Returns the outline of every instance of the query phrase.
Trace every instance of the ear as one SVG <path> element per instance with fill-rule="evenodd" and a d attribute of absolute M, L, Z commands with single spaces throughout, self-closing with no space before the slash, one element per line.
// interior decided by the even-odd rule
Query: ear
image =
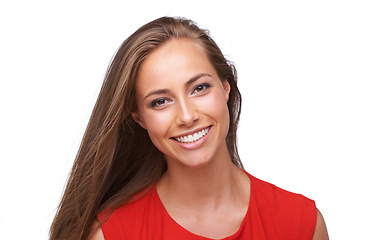
<path fill-rule="evenodd" d="M 131 115 L 135 122 L 139 124 L 142 128 L 146 129 L 146 127 L 143 121 L 138 112 L 132 112 Z"/>
<path fill-rule="evenodd" d="M 225 79 L 222 83 L 223 85 L 225 97 L 226 101 L 230 100 L 229 99 L 230 89 L 230 83 L 226 80 Z"/>

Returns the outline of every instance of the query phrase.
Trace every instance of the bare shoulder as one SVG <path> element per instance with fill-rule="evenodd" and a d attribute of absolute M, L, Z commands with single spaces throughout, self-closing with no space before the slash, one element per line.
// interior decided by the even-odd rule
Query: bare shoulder
<path fill-rule="evenodd" d="M 89 236 L 88 240 L 105 240 L 102 230 L 98 221 L 96 220 L 95 220 L 92 226 L 92 230 Z"/>
<path fill-rule="evenodd" d="M 325 221 L 320 211 L 317 208 L 317 221 L 313 238 L 313 240 L 329 240 L 329 238 L 326 226 Z"/>

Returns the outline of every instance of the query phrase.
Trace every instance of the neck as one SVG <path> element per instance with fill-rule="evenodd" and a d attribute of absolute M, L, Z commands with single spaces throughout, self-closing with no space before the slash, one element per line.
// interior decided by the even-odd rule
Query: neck
<path fill-rule="evenodd" d="M 161 199 L 165 205 L 174 206 L 186 206 L 193 210 L 197 210 L 198 209 L 203 211 L 208 208 L 214 209 L 218 207 L 221 203 L 226 202 L 231 198 L 236 198 L 243 189 L 243 184 L 246 180 L 246 177 L 241 170 L 232 163 L 228 153 L 222 155 L 215 161 L 213 161 L 206 165 L 194 168 L 181 166 L 169 166 L 167 171 L 157 185 L 157 190 Z"/>
<path fill-rule="evenodd" d="M 231 162 L 228 152 L 223 151 L 222 154 L 215 154 L 215 159 L 213 159 L 203 166 L 193 167 L 178 165 L 170 165 L 168 160 L 168 169 L 156 186 L 159 197 L 169 215 L 180 225 L 186 229 L 198 235 L 205 236 L 209 238 L 221 239 L 237 232 L 241 225 L 248 208 L 250 199 L 250 178 Z"/>

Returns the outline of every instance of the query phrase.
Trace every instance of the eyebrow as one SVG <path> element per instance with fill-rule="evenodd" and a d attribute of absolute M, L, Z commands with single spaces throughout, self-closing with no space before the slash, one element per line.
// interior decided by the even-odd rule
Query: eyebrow
<path fill-rule="evenodd" d="M 201 73 L 199 74 L 198 74 L 189 79 L 185 84 L 186 87 L 190 85 L 202 77 L 206 76 L 211 77 L 211 75 L 206 73 Z M 145 99 L 153 95 L 165 94 L 166 93 L 170 91 L 169 89 L 157 89 L 159 90 L 155 90 L 148 93 L 144 98 Z"/>
<path fill-rule="evenodd" d="M 188 81 L 185 83 L 185 86 L 189 86 L 190 85 L 202 77 L 206 76 L 211 77 L 211 75 L 206 73 L 201 73 L 199 74 L 198 74 L 193 77 Z"/>

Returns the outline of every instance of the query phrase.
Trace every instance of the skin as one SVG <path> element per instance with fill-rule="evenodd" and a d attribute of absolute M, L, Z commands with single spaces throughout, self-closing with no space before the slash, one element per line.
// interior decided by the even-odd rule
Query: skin
<path fill-rule="evenodd" d="M 225 139 L 229 126 L 229 117 L 227 102 L 229 97 L 230 87 L 226 80 L 220 80 L 215 70 L 198 44 L 188 39 L 180 39 L 169 41 L 148 55 L 140 67 L 136 83 L 136 97 L 138 110 L 132 114 L 134 120 L 147 130 L 153 143 L 166 157 L 168 169 L 156 186 L 160 198 L 170 216 L 179 224 L 191 232 L 208 238 L 217 239 L 224 238 L 233 234 L 238 230 L 247 211 L 250 198 L 250 181 L 248 176 L 231 162 Z M 319 240 L 328 239 L 323 217 L 318 211 L 318 217 L 314 239 Z M 201 139 L 192 143 L 181 143 L 177 141 L 180 137 L 189 135 L 207 128 L 209 132 Z M 101 229 L 98 226 L 89 239 L 96 240 L 104 239 Z"/>
<path fill-rule="evenodd" d="M 143 63 L 138 74 L 136 85 L 138 112 L 133 114 L 134 119 L 147 130 L 151 140 L 158 149 L 165 154 L 169 167 L 169 172 L 189 168 L 194 168 L 206 165 L 216 159 L 214 155 L 218 154 L 226 160 L 230 160 L 227 149 L 224 143 L 229 126 L 229 115 L 226 103 L 229 95 L 230 87 L 226 81 L 222 82 L 219 78 L 203 52 L 190 40 L 172 40 L 151 53 Z M 202 145 L 180 145 L 174 138 L 187 135 L 211 127 Z"/>
<path fill-rule="evenodd" d="M 167 171 L 157 185 L 157 191 L 165 207 L 172 218 L 187 230 L 199 235 L 212 238 L 222 238 L 236 232 L 240 226 L 248 207 L 250 191 L 250 184 L 248 176 L 235 166 L 231 161 L 225 140 L 229 127 L 229 114 L 227 105 L 230 89 L 228 82 L 220 80 L 215 70 L 204 53 L 198 45 L 190 40 L 184 39 L 170 41 L 151 53 L 143 63 L 138 74 L 136 85 L 138 112 L 133 114 L 134 119 L 147 130 L 152 141 L 157 148 L 165 154 L 168 166 Z M 209 128 L 209 133 L 196 143 L 182 144 L 177 141 L 176 137 L 191 135 L 199 130 Z"/>
<path fill-rule="evenodd" d="M 320 211 L 318 209 L 317 211 L 317 221 L 313 238 L 313 240 L 329 240 L 329 238 L 325 222 L 323 217 Z"/>

